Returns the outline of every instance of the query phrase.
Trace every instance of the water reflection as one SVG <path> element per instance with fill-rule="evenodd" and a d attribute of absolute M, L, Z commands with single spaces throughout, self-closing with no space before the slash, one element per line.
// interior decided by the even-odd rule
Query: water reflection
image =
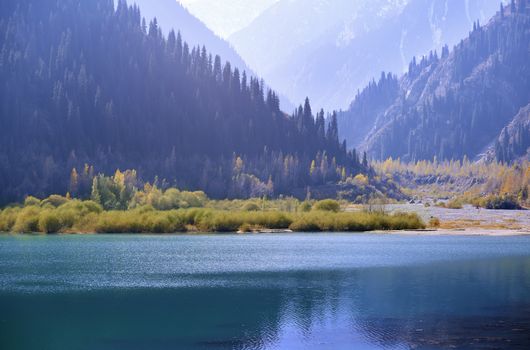
<path fill-rule="evenodd" d="M 430 349 L 454 347 L 459 348 L 516 348 L 527 349 L 530 345 L 530 257 L 512 257 L 409 266 L 293 272 L 232 273 L 198 276 L 175 275 L 170 278 L 214 279 L 220 283 L 206 283 L 201 287 L 141 289 L 126 289 L 116 288 L 80 292 L 36 293 L 2 292 L 0 296 L 0 347 L 4 349 L 296 349 L 406 349 L 413 348 Z"/>

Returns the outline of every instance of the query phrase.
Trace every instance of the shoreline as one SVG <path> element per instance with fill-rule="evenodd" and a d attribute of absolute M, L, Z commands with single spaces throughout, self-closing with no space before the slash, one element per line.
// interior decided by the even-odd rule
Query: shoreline
<path fill-rule="evenodd" d="M 419 236 L 480 236 L 499 237 L 522 236 L 530 236 L 530 230 L 518 229 L 488 229 L 466 228 L 462 228 L 460 229 L 444 229 L 422 230 L 397 231 L 385 232 L 394 235 Z"/>
<path fill-rule="evenodd" d="M 198 236 L 217 235 L 221 236 L 240 235 L 247 235 L 251 236 L 260 235 L 282 235 L 311 234 L 320 235 L 346 234 L 350 235 L 361 234 L 386 235 L 417 236 L 469 236 L 480 237 L 480 236 L 497 237 L 530 236 L 530 230 L 518 229 L 488 229 L 463 228 L 459 229 L 429 229 L 407 230 L 392 230 L 384 231 L 380 230 L 368 231 L 317 231 L 313 232 L 285 230 L 263 230 L 248 232 L 207 232 L 191 231 L 185 232 L 163 233 L 146 232 L 140 233 L 120 233 L 76 232 L 66 232 L 49 234 L 45 234 L 37 232 L 24 233 L 6 232 L 0 232 L 0 236 L 63 236 L 68 236 L 103 235 L 113 235 L 118 236 L 123 235 L 142 236 L 140 235 L 151 236 Z"/>

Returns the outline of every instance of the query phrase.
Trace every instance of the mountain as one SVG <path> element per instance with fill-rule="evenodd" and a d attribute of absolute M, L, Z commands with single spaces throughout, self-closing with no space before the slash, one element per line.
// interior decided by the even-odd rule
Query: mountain
<path fill-rule="evenodd" d="M 511 123 L 503 129 L 495 144 L 493 149 L 495 158 L 501 161 L 506 162 L 516 159 L 526 159 L 530 160 L 530 104 L 520 110 Z"/>
<path fill-rule="evenodd" d="M 179 3 L 175 0 L 126 0 L 131 5 L 136 4 L 140 9 L 143 17 L 145 17 L 147 22 L 156 17 L 157 21 L 166 36 L 172 30 L 178 31 L 186 40 L 190 46 L 206 46 L 210 52 L 220 55 L 226 60 L 231 62 L 233 66 L 239 67 L 241 71 L 245 70 L 250 74 L 251 70 L 242 58 L 232 47 L 229 43 L 221 38 L 213 32 Z M 115 5 L 118 1 L 119 0 L 115 0 Z"/>
<path fill-rule="evenodd" d="M 216 33 L 225 38 L 247 26 L 264 11 L 280 0 L 225 0 L 221 1 L 201 0 L 179 0 L 182 5 L 186 7 L 189 11 L 202 21 Z"/>
<path fill-rule="evenodd" d="M 445 46 L 440 57 L 433 52 L 419 60 L 413 59 L 406 74 L 397 81 L 394 77 L 385 74 L 377 83 L 373 82 L 358 94 L 348 110 L 338 115 L 340 135 L 348 140 L 351 145 L 367 151 L 373 158 L 384 159 L 391 157 L 405 160 L 440 159 L 479 159 L 493 145 L 503 129 L 511 122 L 519 110 L 530 102 L 530 7 L 522 0 L 501 9 L 485 27 L 475 22 L 472 32 L 451 51 Z M 514 127 L 509 127 L 504 135 L 511 135 Z M 500 144 L 508 148 L 503 135 Z M 509 153 L 501 152 L 497 155 L 503 160 L 509 160 L 500 155 Z M 526 141 L 516 147 L 519 151 Z"/>
<path fill-rule="evenodd" d="M 145 26 L 139 9 L 120 2 L 115 10 L 112 0 L 5 0 L 0 3 L 0 165 L 0 203 L 18 200 L 29 194 L 43 196 L 53 193 L 66 193 L 69 176 L 87 178 L 95 172 L 112 173 L 117 169 L 136 169 L 142 179 L 150 181 L 156 178 L 159 186 L 173 185 L 186 189 L 201 189 L 214 197 L 239 197 L 286 194 L 295 189 L 337 181 L 344 174 L 354 174 L 366 170 L 359 164 L 357 156 L 339 144 L 336 117 L 325 126 L 323 112 L 315 120 L 308 100 L 292 117 L 280 112 L 278 96 L 272 91 L 265 89 L 263 83 L 202 49 L 190 47 L 180 36 L 172 32 L 166 38 L 154 20 Z"/>
<path fill-rule="evenodd" d="M 340 139 L 344 139 L 350 147 L 357 148 L 361 145 L 367 135 L 373 130 L 376 130 L 383 125 L 377 124 L 382 121 L 387 108 L 395 101 L 399 93 L 399 82 L 397 77 L 391 74 L 382 73 L 379 80 L 370 82 L 367 87 L 358 93 L 350 107 L 347 111 L 342 111 L 338 114 L 339 132 Z"/>
<path fill-rule="evenodd" d="M 246 61 L 273 86 L 286 95 L 292 101 L 300 101 L 306 96 L 310 97 L 314 105 L 328 109 L 346 108 L 358 90 L 367 84 L 382 71 L 404 72 L 413 56 L 423 55 L 431 50 L 440 49 L 445 44 L 454 45 L 467 34 L 476 18 L 485 21 L 498 10 L 498 2 L 490 0 L 316 0 L 281 0 L 264 12 L 247 27 L 229 37 L 230 41 Z"/>

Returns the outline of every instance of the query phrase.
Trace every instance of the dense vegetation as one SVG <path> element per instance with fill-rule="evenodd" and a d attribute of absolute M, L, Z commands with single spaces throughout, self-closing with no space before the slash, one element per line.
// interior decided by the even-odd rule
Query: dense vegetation
<path fill-rule="evenodd" d="M 52 193 L 66 193 L 70 169 L 75 169 L 81 179 L 75 194 L 81 198 L 89 197 L 94 168 L 83 166 L 89 163 L 103 173 L 113 172 L 116 168 L 137 169 L 138 177 L 150 181 L 157 177 L 168 186 L 204 191 L 212 197 L 256 197 L 267 195 L 290 194 L 293 190 L 330 183 L 367 171 L 354 152 L 346 152 L 346 145 L 339 143 L 336 116 L 331 115 L 326 123 L 324 111 L 314 114 L 308 100 L 290 116 L 280 111 L 278 94 L 265 88 L 263 82 L 214 57 L 203 47 L 189 47 L 179 33 L 172 32 L 165 38 L 155 20 L 146 23 L 137 7 L 129 7 L 122 1 L 114 8 L 112 0 L 3 0 L 0 4 L 0 163 L 0 204 L 23 199 L 28 193 L 44 197 Z"/>
<path fill-rule="evenodd" d="M 404 192 L 413 197 L 417 197 L 424 200 L 430 199 L 436 201 L 441 200 L 440 205 L 455 209 L 462 208 L 463 204 L 468 204 L 489 209 L 518 209 L 522 207 L 530 207 L 530 162 L 526 161 L 510 165 L 495 161 L 490 162 L 474 163 L 467 160 L 439 161 L 420 161 L 412 163 L 403 162 L 399 160 L 388 159 L 383 162 L 374 162 L 373 166 L 379 176 L 384 178 L 389 182 L 393 182 L 404 188 Z"/>
<path fill-rule="evenodd" d="M 251 71 L 245 62 L 231 45 L 231 44 L 221 38 L 191 13 L 179 1 L 171 0 L 126 0 L 129 5 L 137 4 L 143 16 L 148 19 L 156 18 L 162 30 L 162 33 L 167 35 L 178 24 L 178 30 L 186 40 L 189 46 L 206 46 L 210 52 L 214 53 L 219 55 L 241 70 Z M 116 5 L 120 0 L 113 0 Z"/>
<path fill-rule="evenodd" d="M 312 202 L 306 201 L 302 203 L 293 198 L 273 201 L 262 199 L 227 201 L 211 201 L 201 192 L 182 192 L 176 189 L 160 190 L 149 184 L 143 191 L 136 191 L 134 197 L 130 198 L 126 210 L 107 210 L 97 201 L 102 199 L 101 194 L 93 193 L 93 200 L 81 200 L 55 195 L 42 200 L 32 197 L 27 197 L 23 205 L 11 206 L 0 211 L 0 232 L 37 233 L 167 233 L 190 232 L 255 232 L 271 230 L 289 230 L 302 232 L 335 231 L 345 232 L 383 230 L 399 230 L 425 228 L 424 224 L 416 214 L 397 213 L 390 215 L 380 211 L 375 212 L 342 212 L 340 204 L 332 200 Z M 112 203 L 106 202 L 107 206 Z"/>
<path fill-rule="evenodd" d="M 527 47 L 530 40 L 530 4 L 524 0 L 520 0 L 502 8 L 485 27 L 476 22 L 468 38 L 457 44 L 451 52 L 446 45 L 440 54 L 433 52 L 419 60 L 414 59 L 410 64 L 408 72 L 396 83 L 391 76 L 385 75 L 377 84 L 373 83 L 357 96 L 348 111 L 342 113 L 339 119 L 342 135 L 347 138 L 351 146 L 365 148 L 371 157 L 382 160 L 392 157 L 408 161 L 431 160 L 435 157 L 441 160 L 462 159 L 466 156 L 471 159 L 478 158 L 498 138 L 502 131 L 514 118 L 519 110 L 530 103 L 530 52 Z M 525 154 L 529 144 L 527 129 L 516 127 L 511 135 L 507 134 L 497 144 L 497 160 L 511 161 Z M 512 138 L 515 142 L 503 141 Z"/>

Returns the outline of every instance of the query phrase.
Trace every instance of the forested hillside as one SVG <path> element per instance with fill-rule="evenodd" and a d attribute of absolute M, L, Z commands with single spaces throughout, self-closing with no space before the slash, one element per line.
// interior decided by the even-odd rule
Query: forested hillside
<path fill-rule="evenodd" d="M 367 135 L 373 130 L 377 130 L 382 124 L 386 110 L 396 99 L 399 93 L 399 82 L 397 77 L 390 74 L 382 73 L 378 81 L 373 80 L 363 90 L 358 92 L 354 100 L 349 109 L 345 112 L 340 112 L 338 116 L 339 130 L 339 135 L 341 139 L 346 139 L 349 145 L 353 147 L 357 147 L 361 145 Z"/>
<path fill-rule="evenodd" d="M 530 104 L 520 110 L 512 122 L 506 127 L 502 131 L 493 148 L 495 157 L 503 162 L 507 162 L 516 159 L 521 159 L 525 158 L 530 161 Z"/>
<path fill-rule="evenodd" d="M 342 113 L 339 118 L 341 134 L 353 146 L 357 145 L 366 150 L 375 159 L 398 158 L 411 161 L 425 159 L 462 159 L 466 156 L 471 159 L 479 158 L 490 147 L 494 145 L 501 132 L 513 119 L 520 109 L 530 103 L 530 7 L 527 1 L 520 0 L 502 8 L 485 27 L 476 22 L 470 36 L 459 43 L 451 52 L 445 46 L 440 55 L 435 52 L 418 60 L 411 61 L 408 73 L 400 79 L 397 87 L 386 77 L 359 94 L 348 111 Z M 496 152 L 500 160 L 510 160 L 516 155 L 509 152 Z M 367 135 L 357 124 L 370 125 L 371 130 Z"/>
<path fill-rule="evenodd" d="M 180 3 L 175 0 L 126 0 L 129 5 L 138 5 L 142 15 L 149 23 L 149 20 L 156 17 L 163 34 L 167 36 L 171 30 L 179 31 L 186 41 L 191 46 L 206 46 L 211 53 L 220 55 L 225 60 L 230 61 L 233 66 L 237 66 L 241 70 L 246 70 L 248 73 L 250 70 L 238 53 L 232 48 L 230 44 L 218 36 L 197 18 L 190 13 Z M 116 5 L 118 0 L 113 0 Z"/>
<path fill-rule="evenodd" d="M 178 33 L 171 32 L 166 39 L 155 21 L 145 24 L 139 9 L 120 2 L 115 10 L 112 0 L 3 0 L 0 5 L 0 203 L 18 200 L 29 194 L 44 196 L 52 192 L 65 193 L 71 174 L 88 183 L 98 172 L 113 173 L 117 169 L 136 169 L 139 178 L 152 182 L 157 176 L 159 185 L 170 185 L 185 189 L 202 189 L 214 197 L 241 197 L 281 194 L 296 188 L 336 181 L 342 177 L 356 174 L 363 170 L 354 152 L 346 152 L 345 145 L 339 143 L 336 118 L 331 116 L 329 125 L 325 125 L 323 111 L 315 120 L 308 100 L 292 117 L 279 110 L 279 99 L 273 91 L 265 91 L 264 84 L 209 53 L 204 47 L 190 47 Z"/>

